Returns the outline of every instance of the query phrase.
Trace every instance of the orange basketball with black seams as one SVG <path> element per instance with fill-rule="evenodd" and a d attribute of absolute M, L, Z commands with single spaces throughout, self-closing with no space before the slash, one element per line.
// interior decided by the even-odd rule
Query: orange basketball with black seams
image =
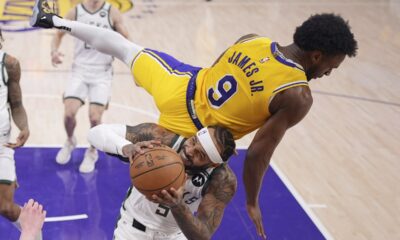
<path fill-rule="evenodd" d="M 144 153 L 136 156 L 130 164 L 130 175 L 133 186 L 141 193 L 147 196 L 160 193 L 164 189 L 169 189 L 172 187 L 177 189 L 183 185 L 185 177 L 185 168 L 181 158 L 174 150 L 166 146 L 159 146 L 149 149 L 144 149 Z"/>

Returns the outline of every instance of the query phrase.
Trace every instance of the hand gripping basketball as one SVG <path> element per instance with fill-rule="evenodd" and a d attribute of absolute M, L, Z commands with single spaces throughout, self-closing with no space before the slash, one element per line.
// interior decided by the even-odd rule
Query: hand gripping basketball
<path fill-rule="evenodd" d="M 137 154 L 130 162 L 130 175 L 132 183 L 137 190 L 149 198 L 154 194 L 159 194 L 163 189 L 167 190 L 171 188 L 178 189 L 184 184 L 185 176 L 185 169 L 181 157 L 172 149 L 166 146 L 162 145 L 151 148 L 140 149 L 144 152 L 141 154 Z"/>

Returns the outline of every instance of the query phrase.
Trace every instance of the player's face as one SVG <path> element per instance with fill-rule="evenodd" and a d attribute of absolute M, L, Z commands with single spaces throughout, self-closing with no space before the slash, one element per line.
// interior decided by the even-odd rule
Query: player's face
<path fill-rule="evenodd" d="M 346 55 L 345 54 L 341 54 L 333 56 L 329 56 L 323 55 L 322 54 L 318 57 L 313 59 L 312 61 L 314 64 L 306 71 L 307 79 L 309 80 L 323 77 L 324 75 L 329 76 L 333 69 L 334 69 L 338 68 L 343 61 Z"/>
<path fill-rule="evenodd" d="M 212 162 L 208 156 L 198 140 L 197 136 L 190 137 L 184 144 L 182 149 L 179 153 L 183 161 L 186 168 L 203 168 L 208 166 L 213 163 Z M 208 128 L 209 131 L 212 139 L 214 143 L 218 143 L 217 142 L 214 135 L 215 131 L 214 129 L 210 128 Z M 218 151 L 220 151 L 221 150 L 217 144 Z"/>

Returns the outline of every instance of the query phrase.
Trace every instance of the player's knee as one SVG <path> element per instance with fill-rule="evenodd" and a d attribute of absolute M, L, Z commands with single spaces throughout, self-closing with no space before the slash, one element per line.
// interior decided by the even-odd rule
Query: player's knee
<path fill-rule="evenodd" d="M 99 125 L 101 122 L 101 114 L 95 113 L 91 113 L 89 117 L 90 121 L 92 127 Z"/>
<path fill-rule="evenodd" d="M 70 121 L 71 121 L 75 120 L 76 114 L 75 112 L 70 111 L 66 111 L 64 116 L 65 118 L 65 120 Z"/>

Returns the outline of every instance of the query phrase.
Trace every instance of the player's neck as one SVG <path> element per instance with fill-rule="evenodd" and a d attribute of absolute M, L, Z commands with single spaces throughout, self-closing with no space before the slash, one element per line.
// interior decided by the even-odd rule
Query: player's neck
<path fill-rule="evenodd" d="M 103 5 L 104 1 L 105 0 L 88 0 L 83 3 L 86 9 L 92 12 L 96 11 Z"/>
<path fill-rule="evenodd" d="M 299 48 L 296 44 L 293 43 L 293 44 L 286 46 L 281 46 L 277 45 L 279 51 L 287 58 L 299 64 L 305 69 L 307 64 L 304 62 L 305 56 L 304 57 L 305 52 Z"/>

